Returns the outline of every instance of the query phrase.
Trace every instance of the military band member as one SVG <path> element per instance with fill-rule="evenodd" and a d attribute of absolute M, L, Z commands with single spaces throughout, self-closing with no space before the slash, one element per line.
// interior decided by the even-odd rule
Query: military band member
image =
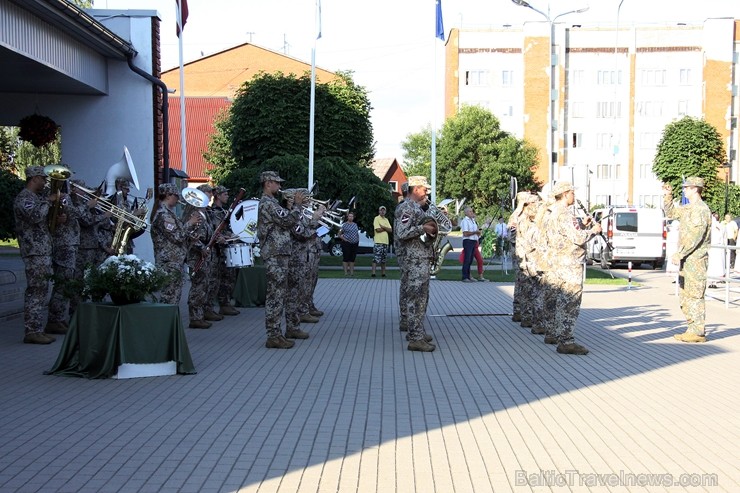
<path fill-rule="evenodd" d="M 13 210 L 20 253 L 24 263 L 27 284 L 24 295 L 24 343 L 33 344 L 49 344 L 55 341 L 54 337 L 43 333 L 42 317 L 47 303 L 49 287 L 49 277 L 52 273 L 52 243 L 48 225 L 48 215 L 51 203 L 60 198 L 60 194 L 56 193 L 45 198 L 41 195 L 46 183 L 46 175 L 42 166 L 31 166 L 26 168 L 26 186 L 15 198 Z"/>
<path fill-rule="evenodd" d="M 401 328 L 407 328 L 408 351 L 434 352 L 435 345 L 431 344 L 432 336 L 425 334 L 423 323 L 429 296 L 430 266 L 434 257 L 433 238 L 437 233 L 437 225 L 427 217 L 422 207 L 427 201 L 427 191 L 429 187 L 425 176 L 410 176 L 408 183 L 409 189 L 407 199 L 396 208 L 395 215 L 394 228 L 403 252 L 403 260 L 400 267 L 401 281 L 399 303 L 405 305 L 401 309 Z M 423 242 L 421 237 L 426 234 L 431 241 Z"/>
<path fill-rule="evenodd" d="M 201 215 L 195 215 L 184 224 L 178 217 L 175 210 L 180 197 L 180 192 L 174 184 L 166 183 L 159 185 L 158 192 L 150 218 L 151 227 L 150 227 L 156 266 L 170 275 L 170 282 L 160 291 L 160 303 L 179 305 L 181 297 L 184 278 L 183 273 L 191 234 L 202 220 Z"/>
<path fill-rule="evenodd" d="M 323 241 L 315 231 L 311 239 L 310 238 L 309 255 L 310 275 L 308 301 L 308 314 L 316 318 L 321 316 L 325 313 L 317 308 L 314 301 L 314 295 L 318 280 L 321 254 L 323 249 Z"/>
<path fill-rule="evenodd" d="M 219 305 L 219 315 L 238 316 L 239 311 L 231 305 L 231 299 L 237 276 L 237 269 L 226 267 L 226 241 L 238 238 L 232 231 L 227 221 L 222 229 L 220 234 L 221 240 L 216 246 L 215 253 L 214 275 L 209 300 L 216 299 Z M 215 186 L 213 190 L 212 204 L 209 210 L 213 225 L 216 227 L 227 218 L 228 210 L 229 190 L 223 186 Z"/>
<path fill-rule="evenodd" d="M 260 254 L 264 262 L 266 274 L 266 287 L 265 320 L 267 339 L 265 344 L 266 348 L 288 349 L 293 347 L 295 343 L 284 336 L 281 329 L 281 323 L 284 313 L 286 319 L 292 315 L 288 313 L 289 279 L 289 266 L 292 249 L 291 229 L 299 225 L 302 217 L 302 209 L 295 203 L 302 204 L 305 195 L 299 191 L 287 201 L 287 208 L 282 207 L 276 197 L 284 180 L 274 171 L 263 171 L 259 177 L 264 191 L 259 203 L 257 235 L 261 249 Z M 315 220 L 319 217 L 314 212 Z"/>
<path fill-rule="evenodd" d="M 666 218 L 679 219 L 679 244 L 676 252 L 669 261 L 679 267 L 679 295 L 680 307 L 687 320 L 687 330 L 681 334 L 675 334 L 674 338 L 682 342 L 701 343 L 706 342 L 705 327 L 705 294 L 707 281 L 708 255 L 710 241 L 711 211 L 701 197 L 705 181 L 699 177 L 688 177 L 683 184 L 685 196 L 689 203 L 683 206 L 674 204 L 670 185 L 664 185 L 664 210 Z"/>
<path fill-rule="evenodd" d="M 517 196 L 518 206 L 512 215 L 515 219 L 509 222 L 516 232 L 515 252 L 513 258 L 517 260 L 519 267 L 516 271 L 516 281 L 514 295 L 515 308 L 514 313 L 518 310 L 520 315 L 521 326 L 527 328 L 533 327 L 535 316 L 535 298 L 537 294 L 537 269 L 536 252 L 537 246 L 535 237 L 538 233 L 534 220 L 537 209 L 538 196 L 529 192 L 518 192 Z"/>
<path fill-rule="evenodd" d="M 216 293 L 218 282 L 218 252 L 225 243 L 225 236 L 219 235 L 216 239 L 214 246 L 205 253 L 206 259 L 201 266 L 201 270 L 208 269 L 206 273 L 207 279 L 205 282 L 205 301 L 203 305 L 203 319 L 206 321 L 218 321 L 223 320 L 224 316 L 214 311 L 213 306 L 215 298 L 212 294 Z M 211 240 L 219 223 L 213 213 L 212 205 L 213 193 L 213 187 L 207 184 L 201 184 L 197 188 L 206 194 L 209 200 L 209 204 L 204 208 L 205 216 L 205 220 L 208 224 L 210 232 L 203 244 L 208 245 Z M 191 275 L 193 274 L 191 267 Z"/>
<path fill-rule="evenodd" d="M 557 353 L 587 355 L 589 350 L 574 341 L 575 324 L 579 314 L 582 298 L 584 267 L 586 244 L 593 236 L 601 232 L 601 225 L 595 224 L 588 230 L 580 229 L 578 220 L 570 208 L 575 202 L 575 191 L 571 182 L 558 182 L 552 192 L 556 201 L 547 220 L 545 232 L 552 269 L 549 273 L 551 286 L 555 294 L 555 317 L 553 330 L 545 336 L 545 343 L 557 344 Z M 583 225 L 588 226 L 590 218 Z"/>

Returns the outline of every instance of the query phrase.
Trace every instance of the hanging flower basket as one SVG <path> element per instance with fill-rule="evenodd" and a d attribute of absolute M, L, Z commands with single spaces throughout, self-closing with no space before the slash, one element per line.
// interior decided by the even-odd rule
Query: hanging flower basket
<path fill-rule="evenodd" d="M 19 135 L 20 139 L 30 143 L 36 147 L 42 147 L 52 142 L 56 139 L 59 126 L 50 117 L 34 114 L 25 117 L 20 120 L 19 125 L 20 130 Z"/>

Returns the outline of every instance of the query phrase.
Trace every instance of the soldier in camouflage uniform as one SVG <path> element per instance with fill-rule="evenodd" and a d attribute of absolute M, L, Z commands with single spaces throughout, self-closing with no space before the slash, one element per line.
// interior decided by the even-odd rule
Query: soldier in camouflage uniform
<path fill-rule="evenodd" d="M 201 215 L 196 215 L 183 224 L 176 214 L 175 209 L 180 196 L 178 188 L 173 184 L 166 183 L 158 185 L 158 193 L 150 217 L 150 230 L 153 246 L 156 266 L 164 270 L 170 277 L 170 282 L 161 290 L 159 301 L 166 304 L 179 305 L 181 297 L 183 284 L 183 271 L 192 231 L 196 229 L 202 219 Z"/>
<path fill-rule="evenodd" d="M 428 352 L 434 351 L 435 345 L 431 344 L 432 336 L 425 334 L 423 323 L 427 307 L 429 294 L 430 268 L 434 255 L 433 241 L 422 242 L 421 236 L 425 234 L 432 238 L 437 235 L 437 225 L 427 217 L 421 205 L 427 202 L 426 194 L 429 187 L 425 176 L 411 176 L 408 181 L 409 189 L 407 199 L 396 208 L 393 228 L 399 241 L 403 254 L 403 260 L 400 267 L 401 280 L 399 300 L 406 307 L 401 309 L 401 329 L 407 328 L 408 350 Z"/>
<path fill-rule="evenodd" d="M 288 349 L 294 347 L 294 342 L 282 335 L 281 322 L 284 312 L 287 320 L 291 315 L 288 311 L 289 287 L 288 283 L 289 267 L 293 241 L 290 231 L 300 224 L 303 215 L 300 207 L 294 204 L 303 202 L 304 194 L 298 190 L 287 202 L 287 208 L 282 207 L 275 196 L 280 191 L 280 185 L 284 180 L 274 171 L 261 172 L 260 178 L 263 188 L 263 194 L 259 202 L 257 235 L 260 246 L 260 254 L 265 265 L 266 277 L 265 319 L 267 338 L 265 346 L 269 348 Z"/>
<path fill-rule="evenodd" d="M 24 295 L 24 343 L 35 344 L 49 344 L 55 341 L 54 337 L 43 333 L 42 319 L 44 310 L 47 304 L 47 297 L 49 289 L 49 277 L 52 273 L 52 248 L 51 237 L 48 227 L 47 217 L 51 203 L 60 198 L 58 193 L 45 198 L 41 194 L 45 186 L 46 175 L 42 166 L 31 166 L 25 169 L 26 179 L 26 186 L 16 197 L 13 210 L 20 253 L 24 263 L 27 285 Z"/>
<path fill-rule="evenodd" d="M 556 183 L 552 193 L 556 200 L 547 219 L 544 230 L 551 269 L 548 274 L 550 285 L 555 297 L 554 328 L 545 335 L 545 343 L 558 344 L 557 353 L 585 355 L 589 351 L 583 346 L 575 343 L 574 336 L 575 323 L 579 314 L 582 298 L 584 265 L 586 249 L 585 245 L 593 236 L 601 232 L 601 226 L 595 223 L 590 230 L 580 229 L 580 224 L 570 207 L 575 203 L 575 192 L 571 183 L 565 181 Z M 590 217 L 584 223 L 584 227 L 589 225 Z"/>
<path fill-rule="evenodd" d="M 512 253 L 512 265 L 514 269 L 515 284 L 512 305 L 513 314 L 512 321 L 521 323 L 522 327 L 531 327 L 531 320 L 523 320 L 522 315 L 522 305 L 524 301 L 521 293 L 523 285 L 525 281 L 525 274 L 521 272 L 519 266 L 521 259 L 515 244 Z M 523 198 L 529 195 L 529 192 L 519 192 L 517 195 L 517 206 L 509 218 L 507 225 L 509 232 L 510 238 L 517 234 L 518 223 L 522 217 L 524 206 Z"/>
<path fill-rule="evenodd" d="M 213 294 L 217 293 L 219 281 L 218 256 L 218 252 L 225 243 L 225 235 L 219 235 L 214 244 L 206 254 L 206 261 L 203 262 L 201 269 L 209 269 L 206 273 L 207 279 L 205 286 L 206 291 L 205 296 L 205 301 L 203 305 L 203 320 L 208 321 L 218 321 L 223 320 L 224 316 L 214 311 L 213 304 L 216 298 Z M 206 221 L 210 229 L 210 233 L 203 243 L 207 246 L 211 240 L 220 221 L 217 221 L 211 205 L 213 197 L 213 188 L 207 184 L 201 184 L 197 188 L 206 194 L 209 200 L 209 204 L 205 209 Z M 191 267 L 191 276 L 194 275 Z"/>
<path fill-rule="evenodd" d="M 408 304 L 405 298 L 406 292 L 405 290 L 401 290 L 399 296 L 399 305 L 400 319 L 399 327 L 401 332 L 407 332 L 408 330 L 407 322 L 408 318 L 408 314 L 407 310 Z M 395 231 L 393 237 L 394 250 L 397 260 L 397 264 L 400 272 L 403 263 L 404 255 L 403 246 Z M 401 185 L 403 200 L 399 203 L 399 207 L 411 198 L 408 197 L 408 182 Z M 395 212 L 394 214 L 394 223 L 395 221 Z"/>
<path fill-rule="evenodd" d="M 239 311 L 231 305 L 231 299 L 237 276 L 237 269 L 226 266 L 226 241 L 238 238 L 232 231 L 228 221 L 226 221 L 221 231 L 219 243 L 216 244 L 213 278 L 209 300 L 216 299 L 219 305 L 219 315 L 238 316 Z M 212 224 L 216 227 L 224 221 L 228 213 L 228 207 L 225 206 L 228 201 L 229 191 L 225 186 L 215 186 L 213 190 L 213 201 L 209 211 Z"/>
<path fill-rule="evenodd" d="M 536 254 L 537 244 L 535 235 L 539 234 L 534 222 L 539 196 L 528 192 L 521 192 L 517 195 L 519 204 L 513 216 L 517 216 L 513 224 L 517 237 L 515 257 L 519 262 L 514 293 L 514 298 L 520 297 L 519 307 L 521 318 L 521 326 L 526 328 L 534 326 L 535 316 L 535 301 L 538 294 L 538 286 L 537 259 Z M 515 288 L 519 285 L 519 291 Z"/>
<path fill-rule="evenodd" d="M 705 342 L 705 294 L 707 281 L 708 253 L 710 241 L 711 211 L 701 197 L 705 181 L 699 177 L 688 177 L 683 184 L 684 193 L 689 203 L 681 207 L 673 203 L 671 185 L 664 185 L 664 210 L 666 218 L 679 219 L 679 242 L 677 251 L 670 260 L 675 265 L 679 265 L 679 297 L 681 309 L 687 320 L 687 329 L 685 333 L 673 335 L 675 339 L 684 342 Z"/>
<path fill-rule="evenodd" d="M 325 313 L 317 308 L 314 302 L 314 293 L 316 288 L 319 275 L 319 267 L 323 243 L 321 238 L 315 232 L 313 236 L 310 240 L 309 253 L 310 275 L 308 301 L 308 314 L 316 318 L 321 316 Z"/>
<path fill-rule="evenodd" d="M 211 280 L 211 272 L 213 261 L 213 253 L 207 246 L 213 233 L 213 228 L 207 216 L 206 207 L 198 207 L 188 204 L 184 209 L 182 217 L 183 222 L 188 222 L 200 217 L 201 219 L 197 226 L 190 231 L 190 240 L 188 247 L 186 262 L 188 266 L 190 275 L 190 288 L 187 300 L 189 316 L 189 328 L 206 329 L 212 326 L 211 322 L 217 319 L 205 315 L 212 310 L 208 296 Z M 196 271 L 195 267 L 201 262 L 200 268 Z"/>

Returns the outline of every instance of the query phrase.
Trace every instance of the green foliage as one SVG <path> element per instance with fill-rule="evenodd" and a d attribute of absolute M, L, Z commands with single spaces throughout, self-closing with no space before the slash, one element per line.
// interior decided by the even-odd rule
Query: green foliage
<path fill-rule="evenodd" d="M 0 240 L 4 240 L 16 238 L 14 217 L 13 210 L 13 205 L 15 198 L 25 185 L 23 180 L 19 179 L 16 175 L 5 169 L 0 169 L 0 207 L 7 213 L 0 215 Z"/>
<path fill-rule="evenodd" d="M 404 152 L 403 161 L 404 159 L 404 170 L 407 176 L 417 176 L 415 175 L 426 176 L 430 181 L 431 177 L 431 125 L 427 125 L 421 132 L 417 133 L 408 134 L 402 145 Z M 437 138 L 437 146 L 439 143 L 439 138 Z"/>
<path fill-rule="evenodd" d="M 724 203 L 724 185 L 718 177 L 718 171 L 726 159 L 726 153 L 722 139 L 717 129 L 703 120 L 687 116 L 679 120 L 668 124 L 665 128 L 660 142 L 657 148 L 652 170 L 661 181 L 672 185 L 674 192 L 674 198 L 679 198 L 683 177 L 696 176 L 702 177 L 705 181 L 706 187 L 702 195 L 705 201 L 711 204 Z"/>
<path fill-rule="evenodd" d="M 438 145 L 437 179 L 441 196 L 467 199 L 467 203 L 475 209 L 479 217 L 488 214 L 494 216 L 511 207 L 509 187 L 511 177 L 517 177 L 519 190 L 538 190 L 542 187 L 535 178 L 533 170 L 536 165 L 536 149 L 527 143 L 517 139 L 501 129 L 498 119 L 489 111 L 476 106 L 464 106 L 456 116 L 447 120 L 442 130 L 442 135 Z"/>

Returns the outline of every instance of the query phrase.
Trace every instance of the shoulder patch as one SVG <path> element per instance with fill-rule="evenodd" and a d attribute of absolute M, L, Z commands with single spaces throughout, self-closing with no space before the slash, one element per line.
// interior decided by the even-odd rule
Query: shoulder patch
<path fill-rule="evenodd" d="M 32 209 L 34 206 L 34 201 L 30 199 L 26 199 L 23 203 L 24 210 L 25 209 Z"/>
<path fill-rule="evenodd" d="M 277 216 L 283 218 L 281 217 L 286 217 L 288 214 L 288 210 L 283 208 L 279 208 L 277 211 Z"/>
<path fill-rule="evenodd" d="M 412 215 L 410 212 L 406 211 L 405 210 L 400 219 L 403 224 L 407 224 L 410 220 L 412 216 Z"/>

